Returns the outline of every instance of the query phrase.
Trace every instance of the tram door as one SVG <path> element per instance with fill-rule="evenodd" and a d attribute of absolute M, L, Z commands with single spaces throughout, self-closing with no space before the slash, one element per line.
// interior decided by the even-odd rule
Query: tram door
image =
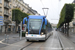
<path fill-rule="evenodd" d="M 25 25 L 24 23 L 22 31 L 23 30 L 25 33 L 26 31 L 26 23 Z"/>

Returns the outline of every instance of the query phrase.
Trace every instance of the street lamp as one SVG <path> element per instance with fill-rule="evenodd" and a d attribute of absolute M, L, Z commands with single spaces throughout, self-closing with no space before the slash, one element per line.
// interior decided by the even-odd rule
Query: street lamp
<path fill-rule="evenodd" d="M 47 16 L 49 8 L 42 8 L 44 14 L 47 18 Z M 47 12 L 44 11 L 47 10 Z"/>
<path fill-rule="evenodd" d="M 73 25 L 73 32 L 75 28 L 75 6 L 74 9 L 74 14 Z"/>
<path fill-rule="evenodd" d="M 17 6 L 18 5 L 14 5 L 14 21 L 16 24 L 15 19 L 15 9 Z M 16 32 L 15 27 L 14 25 L 14 32 Z"/>
<path fill-rule="evenodd" d="M 15 20 L 15 9 L 14 11 L 14 22 Z M 17 6 L 18 5 L 14 5 L 14 10 Z"/>

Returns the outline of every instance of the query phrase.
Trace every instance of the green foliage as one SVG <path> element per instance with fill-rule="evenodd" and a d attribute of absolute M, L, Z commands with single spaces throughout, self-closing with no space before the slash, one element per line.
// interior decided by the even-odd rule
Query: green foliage
<path fill-rule="evenodd" d="M 49 21 L 47 19 L 47 27 L 52 28 L 52 27 Z"/>
<path fill-rule="evenodd" d="M 23 21 L 23 18 L 28 16 L 28 14 L 22 12 L 21 10 L 17 9 L 13 9 L 12 12 L 12 19 L 14 22 L 15 20 L 18 25 L 21 21 Z"/>
<path fill-rule="evenodd" d="M 65 4 L 61 11 L 60 15 L 60 19 L 58 24 L 57 27 L 57 28 L 61 27 L 64 23 L 68 23 L 71 22 L 74 16 L 73 17 L 74 13 L 74 8 L 75 4 Z"/>
<path fill-rule="evenodd" d="M 25 33 L 27 32 L 22 32 L 22 37 L 25 37 Z"/>
<path fill-rule="evenodd" d="M 73 17 L 74 13 L 74 8 L 73 4 L 66 4 L 66 9 L 65 20 L 66 24 L 67 23 L 71 22 L 74 16 Z M 68 19 L 68 20 L 67 21 L 67 19 Z"/>

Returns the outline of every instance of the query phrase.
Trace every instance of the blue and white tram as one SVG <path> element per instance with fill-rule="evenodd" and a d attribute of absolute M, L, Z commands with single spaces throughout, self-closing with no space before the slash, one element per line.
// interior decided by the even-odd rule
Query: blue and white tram
<path fill-rule="evenodd" d="M 27 20 L 27 26 L 26 33 L 26 37 L 27 41 L 32 40 L 46 40 L 50 35 L 50 33 L 51 27 L 47 27 L 48 22 L 47 21 L 46 17 L 45 16 L 35 15 L 29 15 L 29 16 L 24 18 L 23 21 L 23 23 L 24 25 Z"/>

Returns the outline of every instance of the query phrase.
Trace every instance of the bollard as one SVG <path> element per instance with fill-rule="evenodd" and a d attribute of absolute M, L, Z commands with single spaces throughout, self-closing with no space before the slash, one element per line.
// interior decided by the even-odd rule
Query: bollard
<path fill-rule="evenodd" d="M 5 35 L 5 43 L 6 41 L 6 33 Z"/>
<path fill-rule="evenodd" d="M 22 38 L 22 29 L 20 32 L 20 41 Z"/>
<path fill-rule="evenodd" d="M 21 39 L 21 30 L 20 32 L 20 41 Z"/>
<path fill-rule="evenodd" d="M 9 36 L 9 35 L 7 35 L 7 42 L 8 44 Z"/>
<path fill-rule="evenodd" d="M 7 35 L 7 39 L 9 40 L 9 35 Z"/>

